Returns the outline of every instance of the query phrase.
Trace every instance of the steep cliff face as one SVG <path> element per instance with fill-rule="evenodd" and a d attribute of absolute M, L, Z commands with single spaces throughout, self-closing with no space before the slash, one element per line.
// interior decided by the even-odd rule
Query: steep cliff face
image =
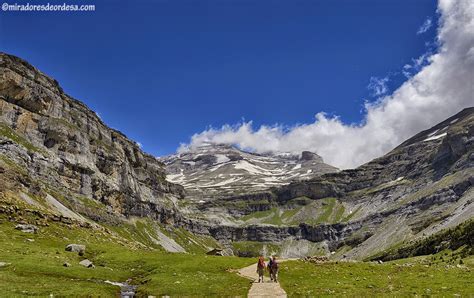
<path fill-rule="evenodd" d="M 166 181 L 162 163 L 154 157 L 143 152 L 136 143 L 130 140 L 121 133 L 106 126 L 97 115 L 82 103 L 65 94 L 57 82 L 19 58 L 5 54 L 0 54 L 0 157 L 5 161 L 15 164 L 22 171 L 26 171 L 24 178 L 15 179 L 10 172 L 3 171 L 2 182 L 27 193 L 36 193 L 40 196 L 61 196 L 72 205 L 86 205 L 81 201 L 89 199 L 99 202 L 106 206 L 105 213 L 124 215 L 148 215 L 159 218 L 173 212 L 175 200 L 184 194 L 181 186 Z M 99 210 L 90 210 L 91 216 L 100 219 Z"/>

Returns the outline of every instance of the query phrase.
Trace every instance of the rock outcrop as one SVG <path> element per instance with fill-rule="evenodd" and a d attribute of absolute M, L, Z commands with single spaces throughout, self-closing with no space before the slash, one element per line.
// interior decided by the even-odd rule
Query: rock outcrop
<path fill-rule="evenodd" d="M 164 222 L 173 217 L 175 201 L 183 196 L 183 187 L 166 181 L 163 165 L 157 158 L 143 152 L 137 144 L 118 131 L 107 127 L 96 114 L 80 102 L 65 94 L 59 84 L 20 58 L 1 53 L 0 58 L 0 156 L 17 167 L 23 178 L 13 177 L 11 172 L 0 171 L 1 179 L 12 187 L 44 197 L 49 194 L 64 205 L 76 207 L 96 220 L 102 220 L 107 218 L 106 214 L 150 216 Z M 98 202 L 97 206 L 105 206 L 105 211 L 90 207 Z"/>

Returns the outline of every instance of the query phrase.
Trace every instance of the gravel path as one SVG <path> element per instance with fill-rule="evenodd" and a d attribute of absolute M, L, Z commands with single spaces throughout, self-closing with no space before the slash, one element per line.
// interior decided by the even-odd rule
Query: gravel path
<path fill-rule="evenodd" d="M 248 296 L 249 297 L 287 297 L 286 292 L 281 288 L 279 283 L 271 282 L 270 281 L 269 277 L 265 277 L 264 283 L 255 282 L 258 280 L 258 275 L 256 271 L 256 264 L 252 265 L 239 270 L 239 274 L 254 281 L 249 291 Z"/>

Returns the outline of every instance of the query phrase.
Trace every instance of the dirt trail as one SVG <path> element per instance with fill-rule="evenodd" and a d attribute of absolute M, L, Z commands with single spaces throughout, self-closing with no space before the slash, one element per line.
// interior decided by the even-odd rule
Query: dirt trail
<path fill-rule="evenodd" d="M 279 283 L 271 282 L 270 281 L 269 277 L 265 277 L 264 283 L 255 282 L 258 280 L 258 275 L 256 271 L 256 264 L 252 265 L 239 270 L 239 274 L 254 281 L 248 293 L 248 297 L 252 298 L 259 297 L 287 297 L 286 292 L 281 288 Z"/>

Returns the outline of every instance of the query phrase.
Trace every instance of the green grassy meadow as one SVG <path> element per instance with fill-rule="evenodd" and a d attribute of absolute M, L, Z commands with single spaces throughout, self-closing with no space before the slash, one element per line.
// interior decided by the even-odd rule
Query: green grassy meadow
<path fill-rule="evenodd" d="M 111 239 L 107 233 L 94 231 L 90 229 L 69 227 L 58 223 L 52 223 L 46 227 L 40 227 L 38 234 L 28 234 L 14 229 L 15 224 L 0 218 L 0 262 L 11 263 L 0 268 L 0 294 L 8 296 L 21 296 L 25 295 L 44 296 L 54 295 L 65 296 L 73 295 L 114 296 L 120 293 L 120 287 L 105 283 L 105 281 L 123 282 L 130 279 L 130 283 L 138 286 L 137 291 L 139 295 L 171 296 L 194 295 L 210 295 L 221 296 L 230 293 L 243 296 L 247 293 L 250 286 L 249 281 L 232 271 L 251 264 L 254 259 L 208 256 L 203 253 L 195 254 L 168 253 L 158 249 L 137 249 Z M 65 246 L 71 243 L 86 244 L 86 253 L 82 257 L 75 253 L 65 251 Z M 96 268 L 86 268 L 78 264 L 85 257 L 95 264 Z M 70 263 L 72 267 L 63 267 L 64 262 Z"/>
<path fill-rule="evenodd" d="M 60 223 L 51 223 L 47 226 L 41 227 L 37 234 L 28 234 L 14 229 L 15 224 L 0 216 L 0 262 L 12 263 L 0 268 L 0 292 L 8 296 L 48 296 L 52 294 L 56 296 L 80 295 L 85 296 L 116 296 L 120 291 L 119 287 L 105 283 L 105 281 L 123 282 L 129 280 L 130 284 L 137 285 L 137 295 L 172 296 L 245 296 L 251 285 L 249 281 L 234 272 L 255 262 L 254 258 L 221 257 L 209 256 L 200 251 L 192 254 L 168 253 L 158 249 L 135 248 L 126 242 L 114 240 L 108 232 L 68 226 Z M 333 262 L 317 264 L 300 261 L 289 261 L 281 264 L 280 277 L 281 284 L 290 297 L 301 296 L 349 295 L 353 296 L 370 295 L 428 295 L 451 296 L 455 294 L 469 296 L 474 294 L 474 259 L 471 255 L 461 260 L 455 252 L 445 251 L 437 255 L 417 257 L 382 263 L 372 262 Z M 85 256 L 64 251 L 65 246 L 71 243 L 78 243 L 87 245 Z M 86 268 L 77 264 L 86 257 L 95 264 L 96 268 Z M 64 262 L 70 263 L 72 267 L 63 267 Z"/>
<path fill-rule="evenodd" d="M 289 261 L 282 264 L 280 274 L 280 283 L 290 297 L 299 296 L 350 296 L 354 297 L 367 296 L 430 296 L 451 297 L 459 295 L 465 297 L 472 297 L 474 293 L 474 258 L 471 256 L 463 261 L 463 265 L 442 261 L 433 264 L 432 257 L 420 257 L 406 259 L 379 264 L 375 262 L 334 262 L 317 264 L 300 261 Z"/>

